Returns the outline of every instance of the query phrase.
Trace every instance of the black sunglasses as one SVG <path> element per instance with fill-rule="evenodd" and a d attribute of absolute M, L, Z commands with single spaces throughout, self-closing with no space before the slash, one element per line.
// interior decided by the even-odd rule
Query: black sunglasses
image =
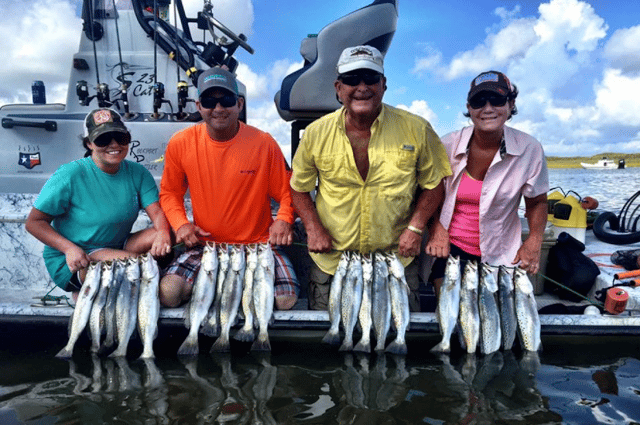
<path fill-rule="evenodd" d="M 222 107 L 227 108 L 231 107 L 236 105 L 237 101 L 237 97 L 231 94 L 227 94 L 221 97 L 204 97 L 200 99 L 200 103 L 203 108 L 210 109 L 215 109 L 219 102 Z"/>
<path fill-rule="evenodd" d="M 493 107 L 501 107 L 505 105 L 508 99 L 508 97 L 495 94 L 480 94 L 471 98 L 468 102 L 470 107 L 474 109 L 478 109 L 483 108 L 488 101 Z"/>
<path fill-rule="evenodd" d="M 374 85 L 380 82 L 383 74 L 377 73 L 356 73 L 354 74 L 343 74 L 338 76 L 338 80 L 347 85 L 352 86 L 358 86 L 362 81 L 367 85 Z"/>
<path fill-rule="evenodd" d="M 122 146 L 125 146 L 129 144 L 131 140 L 130 134 L 119 133 L 106 133 L 101 135 L 96 138 L 93 142 L 96 146 L 102 148 L 110 145 L 112 140 L 115 139 L 118 144 Z"/>

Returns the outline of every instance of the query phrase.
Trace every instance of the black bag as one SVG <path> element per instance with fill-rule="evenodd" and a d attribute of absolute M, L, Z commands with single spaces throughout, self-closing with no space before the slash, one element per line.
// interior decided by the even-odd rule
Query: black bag
<path fill-rule="evenodd" d="M 546 275 L 550 278 L 585 296 L 587 295 L 593 286 L 597 277 L 601 272 L 593 260 L 583 254 L 585 247 L 583 243 L 574 238 L 566 232 L 562 232 L 558 237 L 557 242 L 549 251 Z M 560 299 L 576 302 L 582 301 L 582 298 L 552 282 L 545 280 L 544 288 L 546 292 L 557 295 Z"/>

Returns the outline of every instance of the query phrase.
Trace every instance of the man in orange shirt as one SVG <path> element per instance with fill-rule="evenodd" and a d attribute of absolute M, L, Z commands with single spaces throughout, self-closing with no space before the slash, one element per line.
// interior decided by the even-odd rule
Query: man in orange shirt
<path fill-rule="evenodd" d="M 237 81 L 229 71 L 216 67 L 203 72 L 198 79 L 199 100 L 195 102 L 204 122 L 177 132 L 170 140 L 165 153 L 165 162 L 160 191 L 161 206 L 176 235 L 176 241 L 185 245 L 189 249 L 170 264 L 160 284 L 160 300 L 163 305 L 174 308 L 190 299 L 193 282 L 199 268 L 204 241 L 235 244 L 271 243 L 276 261 L 276 276 L 275 301 L 277 309 L 291 309 L 297 300 L 299 285 L 289 259 L 277 249 L 277 245 L 290 245 L 293 241 L 292 225 L 294 218 L 289 182 L 290 170 L 277 143 L 270 135 L 240 121 L 239 116 L 245 101 L 238 93 Z M 183 198 L 188 188 L 190 192 L 193 214 L 193 223 L 187 217 Z M 271 197 L 279 203 L 279 209 L 274 222 L 271 212 Z"/>

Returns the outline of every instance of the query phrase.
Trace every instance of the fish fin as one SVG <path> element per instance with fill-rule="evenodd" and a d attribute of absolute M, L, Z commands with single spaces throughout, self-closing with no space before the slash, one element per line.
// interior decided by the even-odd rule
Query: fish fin
<path fill-rule="evenodd" d="M 432 348 L 430 350 L 431 352 L 436 353 L 450 353 L 451 349 L 450 347 L 450 343 L 444 342 L 446 341 L 442 341 L 436 345 Z"/>
<path fill-rule="evenodd" d="M 325 335 L 322 340 L 323 343 L 326 343 L 330 345 L 334 345 L 335 346 L 340 344 L 340 338 L 339 333 L 335 332 L 328 331 Z"/>
<path fill-rule="evenodd" d="M 262 338 L 258 337 L 253 343 L 251 349 L 251 351 L 271 351 L 271 349 L 270 342 L 268 337 L 264 338 Z"/>
<path fill-rule="evenodd" d="M 398 341 L 393 341 L 386 347 L 385 352 L 398 355 L 406 355 L 407 353 L 407 348 L 406 344 L 400 343 L 396 342 Z"/>
<path fill-rule="evenodd" d="M 212 326 L 209 322 L 205 322 L 202 326 L 200 330 L 201 333 L 207 336 L 214 338 L 219 336 L 220 334 L 220 330 L 218 326 Z"/>
<path fill-rule="evenodd" d="M 366 353 L 370 353 L 371 351 L 371 349 L 370 342 L 364 343 L 361 341 L 354 346 L 353 351 Z"/>
<path fill-rule="evenodd" d="M 339 351 L 352 351 L 353 349 L 353 342 L 351 341 L 347 341 L 345 340 L 341 346 L 340 345 Z"/>
<path fill-rule="evenodd" d="M 229 352 L 230 350 L 230 341 L 226 338 L 218 337 L 217 339 L 212 346 L 210 350 L 211 353 L 220 352 Z"/>
<path fill-rule="evenodd" d="M 66 359 L 71 358 L 72 356 L 72 351 L 67 349 L 67 347 L 65 347 L 57 353 L 55 357 L 57 358 Z"/>
<path fill-rule="evenodd" d="M 246 330 L 243 328 L 237 331 L 233 338 L 238 341 L 247 342 L 249 342 L 254 341 L 255 337 L 255 333 L 254 333 L 253 329 L 249 330 Z"/>
<path fill-rule="evenodd" d="M 199 348 L 197 336 L 194 338 L 187 336 L 187 337 L 178 350 L 177 355 L 182 356 L 197 356 L 199 352 Z"/>

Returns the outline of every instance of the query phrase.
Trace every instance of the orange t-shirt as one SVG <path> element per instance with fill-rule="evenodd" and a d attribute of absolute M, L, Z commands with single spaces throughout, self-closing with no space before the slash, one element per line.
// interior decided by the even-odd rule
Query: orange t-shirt
<path fill-rule="evenodd" d="M 210 240 L 229 243 L 251 243 L 266 242 L 269 237 L 269 228 L 273 221 L 270 200 L 275 199 L 280 205 L 276 218 L 292 224 L 294 219 L 289 182 L 290 171 L 278 144 L 269 134 L 241 122 L 239 131 L 233 139 L 225 142 L 216 142 L 208 135 L 205 124 L 201 123 L 178 132 L 171 138 L 165 153 L 165 162 L 160 191 L 160 204 L 174 230 L 189 222 L 184 205 L 184 196 L 188 188 L 191 194 L 194 223 L 211 235 Z"/>

